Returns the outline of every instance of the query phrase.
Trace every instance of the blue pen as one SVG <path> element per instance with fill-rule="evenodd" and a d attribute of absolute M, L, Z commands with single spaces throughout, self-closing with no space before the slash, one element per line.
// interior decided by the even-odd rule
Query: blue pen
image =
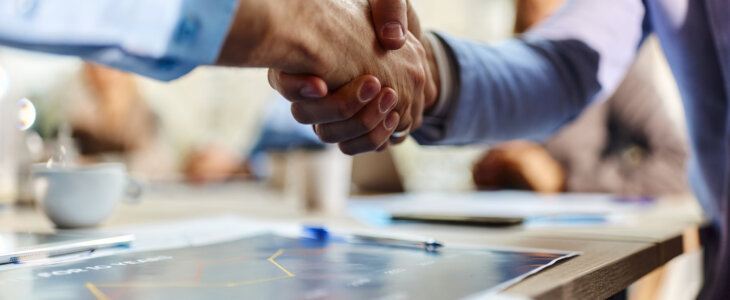
<path fill-rule="evenodd" d="M 433 252 L 437 251 L 445 245 L 441 242 L 431 238 L 425 240 L 409 239 L 385 237 L 380 236 L 357 234 L 349 234 L 351 235 L 338 236 L 348 242 L 355 243 L 361 243 L 372 244 L 395 247 L 415 248 L 424 250 L 429 252 Z M 305 235 L 311 238 L 324 241 L 332 238 L 332 236 L 328 230 L 319 226 L 305 226 L 304 229 Z"/>

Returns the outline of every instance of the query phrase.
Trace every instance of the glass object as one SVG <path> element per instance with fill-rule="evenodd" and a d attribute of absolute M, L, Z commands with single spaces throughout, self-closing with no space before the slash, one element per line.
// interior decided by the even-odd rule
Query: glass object
<path fill-rule="evenodd" d="M 14 203 L 17 195 L 17 149 L 16 145 L 19 132 L 17 129 L 17 110 L 16 103 L 7 99 L 9 87 L 9 82 L 8 75 L 0 65 L 0 204 L 10 204 Z"/>

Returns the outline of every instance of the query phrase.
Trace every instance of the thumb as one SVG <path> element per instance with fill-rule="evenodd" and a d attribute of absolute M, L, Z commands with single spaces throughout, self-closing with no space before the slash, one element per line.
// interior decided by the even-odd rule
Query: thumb
<path fill-rule="evenodd" d="M 383 48 L 387 50 L 396 50 L 401 48 L 406 42 L 406 35 L 408 28 L 408 5 L 406 0 L 369 0 L 372 12 L 373 20 L 378 38 Z"/>

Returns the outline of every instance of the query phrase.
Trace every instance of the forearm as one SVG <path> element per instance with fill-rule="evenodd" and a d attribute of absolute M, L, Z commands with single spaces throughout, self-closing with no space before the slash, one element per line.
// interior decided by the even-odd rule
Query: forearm
<path fill-rule="evenodd" d="M 17 9 L 17 3 L 12 1 L 0 1 L 0 44 L 30 50 L 56 54 L 77 56 L 127 71 L 162 80 L 170 80 L 180 77 L 199 65 L 211 64 L 215 61 L 237 5 L 237 0 L 98 0 L 91 2 L 84 0 L 68 0 L 64 1 L 37 1 L 26 10 Z"/>
<path fill-rule="evenodd" d="M 441 123 L 443 127 L 434 133 L 422 132 L 416 138 L 422 143 L 461 144 L 498 141 L 524 137 L 541 137 L 553 132 L 580 112 L 600 89 L 596 76 L 598 65 L 598 55 L 591 49 L 578 41 L 543 42 L 531 43 L 517 40 L 498 45 L 487 46 L 443 36 L 454 55 L 457 78 L 453 94 L 445 99 L 444 108 L 433 117 L 435 123 Z"/>
<path fill-rule="evenodd" d="M 358 45 L 351 42 L 356 40 L 373 42 L 364 44 L 374 49 L 376 41 L 370 23 L 354 25 L 353 19 L 358 17 L 363 21 L 367 20 L 365 15 L 355 4 L 331 5 L 326 8 L 328 1 L 246 0 L 242 0 L 219 58 L 216 64 L 220 65 L 240 67 L 260 67 L 277 69 L 290 73 L 303 73 L 317 75 L 324 77 L 354 77 L 360 68 L 358 65 L 368 65 L 367 61 L 355 61 L 356 56 L 348 60 L 338 59 L 352 52 L 347 50 Z M 346 83 L 347 79 L 341 79 L 339 84 Z"/>
<path fill-rule="evenodd" d="M 260 56 L 261 48 L 264 48 L 263 42 L 266 35 L 273 23 L 273 15 L 272 8 L 268 1 L 262 0 L 239 0 L 239 6 L 234 17 L 219 56 L 215 64 L 225 66 L 254 66 L 265 67 L 266 63 Z"/>
<path fill-rule="evenodd" d="M 315 54 L 316 42 L 322 40 L 322 32 L 314 29 L 316 22 L 301 16 L 311 16 L 312 6 L 316 6 L 319 2 L 274 0 L 240 0 L 239 8 L 234 19 L 216 64 L 225 66 L 274 68 L 290 71 L 315 71 L 320 55 Z"/>
<path fill-rule="evenodd" d="M 451 52 L 456 84 L 455 93 L 446 99 L 445 108 L 424 116 L 424 127 L 413 135 L 422 144 L 460 144 L 497 141 L 524 137 L 535 138 L 551 133 L 576 115 L 593 99 L 601 99 L 613 92 L 628 68 L 642 36 L 642 23 L 644 12 L 641 1 L 633 0 L 604 1 L 600 0 L 587 0 L 573 2 L 552 19 L 525 37 L 494 45 L 484 45 L 441 35 Z"/>

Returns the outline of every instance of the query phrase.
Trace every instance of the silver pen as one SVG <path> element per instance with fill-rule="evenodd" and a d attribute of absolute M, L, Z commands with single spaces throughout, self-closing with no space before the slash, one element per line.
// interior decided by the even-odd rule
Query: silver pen
<path fill-rule="evenodd" d="M 381 245 L 386 246 L 422 249 L 429 252 L 434 252 L 443 247 L 443 243 L 432 238 L 425 239 L 425 240 L 401 238 L 378 236 L 374 235 L 358 234 L 333 235 L 326 228 L 319 226 L 304 226 L 304 230 L 305 236 L 319 240 L 325 241 L 331 238 L 339 238 L 352 243 L 363 243 Z"/>
<path fill-rule="evenodd" d="M 367 243 L 374 244 L 397 247 L 414 248 L 424 249 L 425 251 L 434 252 L 443 247 L 443 243 L 432 238 L 429 238 L 425 240 L 409 239 L 385 237 L 359 234 L 353 234 L 346 237 L 349 241 L 359 243 Z"/>

